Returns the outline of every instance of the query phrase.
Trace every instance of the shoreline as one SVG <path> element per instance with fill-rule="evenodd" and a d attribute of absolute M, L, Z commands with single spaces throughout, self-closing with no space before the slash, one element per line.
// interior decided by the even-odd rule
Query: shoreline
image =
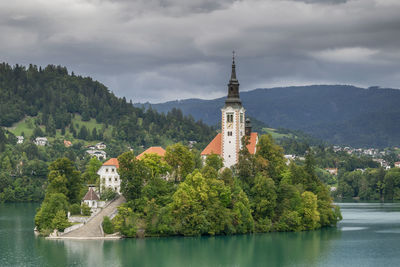
<path fill-rule="evenodd" d="M 45 237 L 46 240 L 62 240 L 60 239 L 69 240 L 119 240 L 124 238 L 120 236 L 114 236 L 96 237 L 68 237 L 58 236 L 56 237 Z"/>

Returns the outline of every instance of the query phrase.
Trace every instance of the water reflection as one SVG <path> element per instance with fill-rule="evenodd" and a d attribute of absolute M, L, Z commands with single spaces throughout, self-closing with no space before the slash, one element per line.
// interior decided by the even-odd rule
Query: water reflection
<path fill-rule="evenodd" d="M 29 204 L 0 204 L 0 266 L 141 266 L 266 266 L 380 266 L 384 265 L 395 266 L 400 260 L 397 249 L 400 245 L 400 203 L 383 204 L 377 203 L 369 204 L 341 204 L 344 220 L 337 228 L 324 229 L 317 231 L 293 233 L 276 233 L 232 236 L 202 237 L 186 238 L 180 237 L 97 241 L 99 240 L 82 241 L 78 240 L 46 240 L 42 238 L 35 238 L 32 231 L 33 225 L 33 218 L 36 206 Z"/>

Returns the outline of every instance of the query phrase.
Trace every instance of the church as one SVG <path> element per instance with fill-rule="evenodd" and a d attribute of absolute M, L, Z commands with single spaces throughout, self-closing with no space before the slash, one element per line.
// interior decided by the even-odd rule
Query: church
<path fill-rule="evenodd" d="M 228 84 L 228 95 L 225 101 L 225 105 L 221 110 L 222 119 L 221 120 L 221 131 L 208 145 L 201 153 L 203 160 L 208 156 L 206 155 L 217 154 L 223 158 L 224 166 L 229 168 L 238 162 L 239 152 L 242 148 L 242 140 L 245 135 L 248 139 L 247 148 L 251 154 L 256 154 L 256 145 L 258 141 L 258 134 L 252 132 L 250 120 L 245 118 L 245 110 L 242 105 L 239 93 L 239 84 L 236 73 L 235 59 L 233 55 L 231 77 Z"/>

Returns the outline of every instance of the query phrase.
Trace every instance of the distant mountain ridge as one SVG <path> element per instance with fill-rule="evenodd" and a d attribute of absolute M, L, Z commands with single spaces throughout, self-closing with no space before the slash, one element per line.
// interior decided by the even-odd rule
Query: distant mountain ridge
<path fill-rule="evenodd" d="M 240 96 L 248 115 L 257 119 L 274 128 L 285 128 L 303 131 L 314 136 L 335 144 L 342 144 L 356 146 L 373 146 L 377 147 L 400 146 L 400 90 L 387 88 L 370 87 L 366 89 L 348 85 L 313 85 L 311 86 L 298 86 L 263 89 L 241 92 Z M 220 121 L 220 109 L 223 105 L 225 97 L 213 100 L 191 99 L 167 102 L 158 104 L 143 104 L 147 107 L 151 107 L 160 112 L 166 112 L 174 108 L 182 109 L 183 114 L 192 116 L 197 120 L 201 120 L 207 124 L 214 125 Z"/>

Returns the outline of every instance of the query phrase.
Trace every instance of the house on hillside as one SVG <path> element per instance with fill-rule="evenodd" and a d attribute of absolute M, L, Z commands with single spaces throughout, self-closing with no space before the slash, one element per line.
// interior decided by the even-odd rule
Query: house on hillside
<path fill-rule="evenodd" d="M 106 144 L 102 142 L 98 143 L 95 145 L 96 150 L 97 149 L 102 150 L 106 149 Z"/>
<path fill-rule="evenodd" d="M 64 140 L 64 146 L 67 147 L 67 148 L 72 146 L 72 142 L 67 140 Z"/>
<path fill-rule="evenodd" d="M 239 93 L 239 83 L 236 77 L 236 72 L 235 61 L 233 57 L 231 76 L 228 86 L 228 94 L 224 106 L 221 110 L 222 115 L 221 130 L 217 135 L 201 153 L 203 159 L 204 161 L 209 154 L 218 154 L 223 160 L 224 166 L 229 168 L 237 163 L 239 158 L 239 152 L 242 148 L 242 138 L 246 137 L 248 141 L 247 148 L 251 154 L 256 154 L 256 146 L 258 142 L 258 134 L 252 131 L 251 123 L 249 118 L 245 119 L 245 110 L 242 105 Z"/>
<path fill-rule="evenodd" d="M 399 162 L 395 162 L 394 165 L 395 168 L 400 168 L 400 160 Z"/>
<path fill-rule="evenodd" d="M 329 172 L 331 175 L 335 175 L 335 177 L 338 173 L 338 168 L 325 168 L 325 170 Z"/>
<path fill-rule="evenodd" d="M 48 144 L 48 139 L 45 137 L 36 137 L 34 141 L 34 143 L 38 146 L 44 146 Z"/>
<path fill-rule="evenodd" d="M 24 136 L 16 136 L 17 140 L 17 144 L 22 144 L 24 141 Z"/>
<path fill-rule="evenodd" d="M 102 150 L 90 149 L 85 152 L 89 154 L 89 155 L 97 157 L 99 160 L 103 160 L 107 158 L 107 156 L 106 152 Z"/>
<path fill-rule="evenodd" d="M 286 165 L 289 165 L 291 161 L 294 161 L 296 157 L 295 155 L 290 154 L 286 154 L 287 155 L 284 155 L 285 160 L 286 158 Z"/>

